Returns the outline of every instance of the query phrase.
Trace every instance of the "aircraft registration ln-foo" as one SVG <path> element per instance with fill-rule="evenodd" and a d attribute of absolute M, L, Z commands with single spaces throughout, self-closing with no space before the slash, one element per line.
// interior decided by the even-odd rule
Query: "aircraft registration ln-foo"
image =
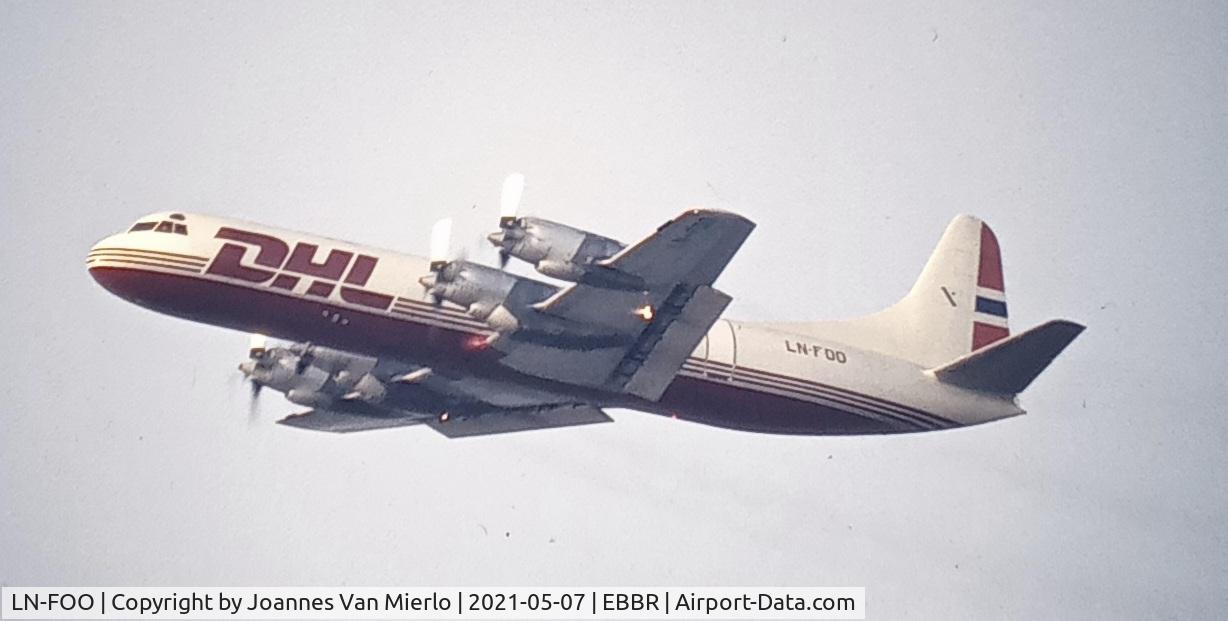
<path fill-rule="evenodd" d="M 791 322 L 737 321 L 720 317 L 731 299 L 712 284 L 756 225 L 735 213 L 689 209 L 632 246 L 541 218 L 517 216 L 524 177 L 514 174 L 505 182 L 500 229 L 488 237 L 501 254 L 499 268 L 448 258 L 449 220 L 432 230 L 431 257 L 426 258 L 238 221 L 190 213 L 158 213 L 141 219 L 125 232 L 105 238 L 90 251 L 86 264 L 94 279 L 113 294 L 156 312 L 253 333 L 249 358 L 239 366 L 254 388 L 269 387 L 309 410 L 278 421 L 297 428 L 344 432 L 423 424 L 451 438 L 609 422 L 603 408 L 627 408 L 725 428 L 781 434 L 840 435 L 928 431 L 968 426 L 1023 414 L 1016 398 L 1084 328 L 1070 321 L 1055 320 L 1010 336 L 998 241 L 986 223 L 965 214 L 953 219 L 911 291 L 895 305 L 875 314 L 847 321 Z M 563 285 L 517 276 L 501 269 L 514 257 Z M 262 334 L 292 342 L 271 347 Z"/>

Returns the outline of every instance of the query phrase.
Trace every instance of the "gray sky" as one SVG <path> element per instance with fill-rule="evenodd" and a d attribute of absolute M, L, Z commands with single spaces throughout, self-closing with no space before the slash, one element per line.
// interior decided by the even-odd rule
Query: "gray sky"
<path fill-rule="evenodd" d="M 230 4 L 0 3 L 0 245 L 4 403 L 0 407 L 0 583 L 16 585 L 705 584 L 865 585 L 875 618 L 1223 616 L 1228 609 L 1225 377 L 1228 208 L 1228 6 L 1223 3 L 1061 3 L 815 4 Z M 245 353 L 245 335 L 156 315 L 106 294 L 83 269 L 89 245 L 147 212 L 172 208 L 220 213 L 424 254 L 430 222 L 455 214 L 458 238 L 474 244 L 496 215 L 499 183 L 513 169 L 527 174 L 526 210 L 630 241 L 692 204 L 737 209 L 760 224 L 719 283 L 735 299 L 729 314 L 742 319 L 840 318 L 882 308 L 907 290 L 948 220 L 961 211 L 985 217 L 1000 237 L 1015 330 L 1061 315 L 1090 328 L 1022 398 L 1030 416 L 959 431 L 886 438 L 790 438 L 731 432 L 617 410 L 616 425 L 452 442 L 420 428 L 340 437 L 280 428 L 270 422 L 293 407 L 267 394 L 260 423 L 250 427 L 235 366 Z"/>

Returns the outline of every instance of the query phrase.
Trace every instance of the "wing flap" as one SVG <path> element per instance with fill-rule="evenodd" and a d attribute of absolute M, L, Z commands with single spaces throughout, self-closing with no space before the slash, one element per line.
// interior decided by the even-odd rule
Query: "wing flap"
<path fill-rule="evenodd" d="M 642 360 L 634 349 L 626 356 L 615 371 L 615 383 L 622 381 L 623 391 L 654 401 L 658 399 L 673 380 L 678 370 L 702 340 L 709 329 L 731 301 L 731 297 L 710 287 L 705 286 L 697 289 L 682 309 L 677 318 L 666 325 L 658 341 L 651 346 Z"/>

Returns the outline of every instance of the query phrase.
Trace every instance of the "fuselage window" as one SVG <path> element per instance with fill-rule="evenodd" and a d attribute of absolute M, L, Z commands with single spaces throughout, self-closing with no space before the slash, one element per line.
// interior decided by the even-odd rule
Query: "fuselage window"
<path fill-rule="evenodd" d="M 153 222 L 139 222 L 132 226 L 129 232 L 145 231 L 153 229 L 158 224 Z"/>
<path fill-rule="evenodd" d="M 171 222 L 167 221 L 161 221 L 157 226 L 158 227 L 154 230 L 161 233 L 164 232 L 168 233 L 173 231 L 173 226 Z"/>

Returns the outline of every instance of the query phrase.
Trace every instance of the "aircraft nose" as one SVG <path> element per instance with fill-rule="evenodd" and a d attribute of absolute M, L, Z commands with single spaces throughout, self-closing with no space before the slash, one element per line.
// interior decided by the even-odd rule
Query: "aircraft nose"
<path fill-rule="evenodd" d="M 116 249 L 124 247 L 123 240 L 126 235 L 125 233 L 120 233 L 103 238 L 92 246 L 87 254 L 86 263 L 87 267 L 91 272 L 102 262 Z"/>
<path fill-rule="evenodd" d="M 120 233 L 105 237 L 94 244 L 90 249 L 89 253 L 91 256 L 95 254 L 100 250 L 104 250 L 109 248 L 122 247 L 121 241 L 126 235 L 126 233 Z"/>
<path fill-rule="evenodd" d="M 209 260 L 192 247 L 191 239 L 186 232 L 176 233 L 175 225 L 167 222 L 166 227 L 150 222 L 140 222 L 132 228 L 101 239 L 90 248 L 85 261 L 88 272 L 92 279 L 109 292 L 133 303 L 164 312 L 183 312 L 184 307 L 195 307 L 200 303 L 193 294 L 175 286 L 168 286 L 172 281 L 181 282 L 184 276 L 203 273 Z M 168 229 L 159 232 L 155 227 Z"/>

